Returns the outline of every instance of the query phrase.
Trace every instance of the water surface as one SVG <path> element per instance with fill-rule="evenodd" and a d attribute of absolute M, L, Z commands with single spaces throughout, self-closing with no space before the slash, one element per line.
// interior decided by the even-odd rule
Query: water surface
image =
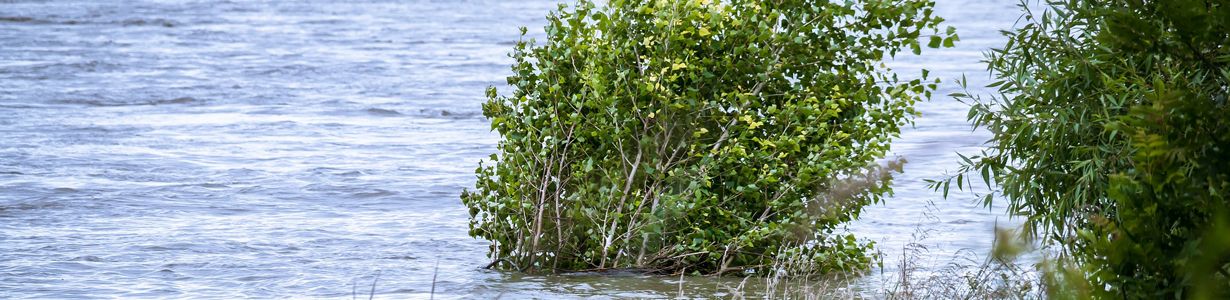
<path fill-rule="evenodd" d="M 267 298 L 276 297 L 343 298 L 371 291 L 385 298 L 427 297 L 434 278 L 437 298 L 614 296 L 618 297 L 665 297 L 679 293 L 678 278 L 631 276 L 527 276 L 486 271 L 486 243 L 467 237 L 466 214 L 457 195 L 473 185 L 476 163 L 494 151 L 497 138 L 480 112 L 485 86 L 502 85 L 511 60 L 505 56 L 518 37 L 517 26 L 528 26 L 536 37 L 555 1 L 334 1 L 314 0 L 292 1 L 0 1 L 0 213 L 0 298 Z M 956 165 L 955 151 L 975 149 L 987 137 L 964 124 L 965 107 L 943 97 L 921 105 L 922 117 L 893 147 L 910 161 L 887 204 L 873 207 L 849 229 L 877 243 L 892 258 L 919 228 L 933 231 L 927 241 L 940 256 L 961 249 L 985 250 L 999 213 L 965 199 L 942 201 L 920 179 L 936 177 Z M 984 82 L 979 52 L 1002 41 L 995 32 L 1015 20 L 1014 0 L 941 0 L 939 12 L 961 31 L 959 47 L 890 63 L 904 70 L 925 66 L 946 79 L 970 72 L 971 82 Z M 691 297 L 725 296 L 737 281 L 688 278 L 682 292 Z M 947 83 L 940 96 L 953 90 Z"/>

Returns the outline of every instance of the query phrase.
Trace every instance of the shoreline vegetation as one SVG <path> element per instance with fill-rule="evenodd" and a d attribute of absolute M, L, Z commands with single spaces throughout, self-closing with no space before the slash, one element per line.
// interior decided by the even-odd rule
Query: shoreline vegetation
<path fill-rule="evenodd" d="M 901 130 L 917 114 L 913 105 L 930 97 L 939 82 L 923 70 L 919 79 L 905 81 L 880 61 L 897 55 L 920 54 L 923 48 L 951 47 L 958 38 L 953 28 L 943 29 L 930 0 L 838 2 L 818 1 L 615 1 L 600 5 L 585 1 L 562 6 L 547 17 L 546 41 L 522 40 L 514 46 L 510 94 L 501 95 L 491 88 L 482 111 L 502 137 L 496 154 L 478 166 L 476 187 L 460 196 L 471 214 L 470 235 L 491 241 L 492 268 L 535 273 L 637 269 L 673 275 L 767 274 L 788 266 L 796 276 L 865 270 L 871 264 L 871 245 L 837 229 L 859 216 L 865 206 L 883 201 L 891 192 L 892 172 L 901 172 L 901 161 L 877 165 Z"/>
<path fill-rule="evenodd" d="M 923 69 L 920 80 L 900 80 L 881 60 L 928 48 L 952 47 L 959 37 L 932 12 L 932 1 L 694 1 L 613 1 L 600 7 L 586 0 L 550 14 L 545 44 L 522 40 L 515 46 L 511 95 L 489 90 L 483 113 L 502 137 L 498 153 L 479 166 L 477 188 L 463 192 L 462 201 L 471 211 L 471 236 L 491 241 L 491 268 L 532 273 L 631 271 L 680 277 L 680 298 L 687 275 L 743 276 L 731 295 L 742 298 L 747 280 L 761 280 L 765 298 L 1014 299 L 1217 299 L 1230 296 L 1230 112 L 1230 4 L 1208 0 L 1142 1 L 1022 0 L 1019 23 L 1001 32 L 1008 42 L 984 54 L 993 82 L 983 91 L 971 91 L 963 77 L 955 83 L 965 90 L 948 95 L 970 106 L 968 122 L 993 134 L 980 154 L 960 153 L 961 165 L 952 176 L 927 181 L 938 197 L 949 198 L 953 190 L 972 193 L 978 178 L 988 190 L 977 195 L 982 204 L 1005 203 L 1009 214 L 1023 219 L 1021 229 L 996 229 L 990 253 L 962 252 L 939 270 L 921 270 L 917 263 L 930 255 L 921 227 L 897 259 L 875 255 L 874 245 L 838 230 L 869 205 L 889 199 L 893 174 L 902 170 L 903 159 L 876 166 L 905 124 L 912 124 L 915 102 L 929 100 L 940 81 Z M 882 271 L 885 260 L 895 260 L 895 274 L 880 274 L 884 284 L 871 292 L 853 283 L 877 263 Z"/>
<path fill-rule="evenodd" d="M 976 154 L 964 154 L 956 176 L 930 182 L 933 188 L 946 196 L 954 180 L 959 191 L 971 188 L 975 177 L 994 189 L 985 194 L 983 203 L 1004 202 L 1009 214 L 1023 216 L 1026 237 L 1051 247 L 1055 255 L 1038 267 L 1047 286 L 1046 297 L 1067 299 L 1104 298 L 1133 298 L 1222 299 L 1230 297 L 1230 102 L 1230 5 L 1222 1 L 1188 0 L 1164 1 L 1067 1 L 1049 1 L 1037 7 L 1022 1 L 1023 16 L 1016 27 L 1002 34 L 1008 39 L 1003 47 L 990 50 L 984 57 L 994 82 L 985 87 L 991 92 L 960 92 L 951 96 L 970 106 L 968 122 L 993 133 L 986 149 Z"/>

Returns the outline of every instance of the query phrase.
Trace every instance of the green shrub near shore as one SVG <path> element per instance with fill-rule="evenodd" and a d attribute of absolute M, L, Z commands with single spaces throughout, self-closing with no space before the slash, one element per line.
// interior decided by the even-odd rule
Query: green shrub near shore
<path fill-rule="evenodd" d="M 962 174 L 947 181 L 934 181 L 934 188 L 946 191 L 953 180 L 961 188 L 971 183 L 967 173 L 978 174 L 1006 198 L 1010 213 L 1026 216 L 1026 227 L 1063 252 L 1059 260 L 1063 271 L 1047 274 L 1053 296 L 1111 298 L 1230 298 L 1230 190 L 1230 47 L 1230 2 L 1206 0 L 1141 1 L 1137 0 L 1087 1 L 1047 1 L 1040 13 L 1029 10 L 1030 3 L 1023 3 L 1026 13 L 1017 29 L 1003 33 L 1009 41 L 986 56 L 998 95 L 988 96 L 958 94 L 954 96 L 972 104 L 969 121 L 995 134 L 983 155 L 963 157 Z M 984 199 L 990 205 L 992 194 Z"/>
<path fill-rule="evenodd" d="M 585 0 L 549 15 L 545 45 L 523 40 L 515 45 L 511 95 L 501 96 L 492 88 L 482 111 L 502 137 L 496 153 L 478 167 L 476 188 L 461 195 L 471 214 L 470 235 L 492 242 L 490 252 L 494 267 L 532 272 L 548 272 L 629 268 L 663 272 L 766 274 L 779 261 L 807 261 L 799 272 L 824 272 L 865 269 L 869 264 L 868 244 L 838 230 L 840 225 L 857 217 L 864 207 L 890 193 L 890 167 L 872 167 L 889 149 L 890 142 L 915 113 L 913 103 L 930 96 L 936 85 L 924 72 L 919 80 L 901 80 L 880 62 L 903 52 L 920 53 L 922 37 L 930 47 L 951 47 L 956 38 L 952 28 L 940 33 L 930 0 L 804 1 L 800 0 L 698 1 L 613 1 L 600 7 Z"/>

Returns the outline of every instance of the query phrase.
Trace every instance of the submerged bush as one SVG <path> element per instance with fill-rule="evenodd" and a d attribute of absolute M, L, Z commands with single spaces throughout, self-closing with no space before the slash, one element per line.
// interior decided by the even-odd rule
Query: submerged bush
<path fill-rule="evenodd" d="M 989 98 L 956 94 L 958 98 L 971 102 L 970 121 L 993 132 L 989 149 L 980 156 L 965 157 L 963 172 L 979 172 L 988 184 L 997 183 L 1012 213 L 1027 216 L 1026 224 L 1062 250 L 1083 269 L 1088 295 L 1119 298 L 1148 298 L 1227 297 L 1230 286 L 1230 160 L 1230 107 L 1226 106 L 1230 85 L 1230 5 L 1224 1 L 1198 0 L 1141 1 L 1137 0 L 1091 1 L 1049 1 L 1041 16 L 1027 11 L 1023 25 L 1007 33 L 1008 43 L 988 54 L 989 67 L 998 81 L 991 84 L 1000 94 Z M 967 177 L 957 177 L 958 188 L 968 183 Z M 935 188 L 948 189 L 949 182 L 936 182 Z"/>
<path fill-rule="evenodd" d="M 525 271 L 558 271 L 638 268 L 662 272 L 689 272 L 706 274 L 765 272 L 780 257 L 809 259 L 811 271 L 856 270 L 868 266 L 867 244 L 835 230 L 889 192 L 888 171 L 870 167 L 889 150 L 889 142 L 914 113 L 913 104 L 934 90 L 935 82 L 899 79 L 880 62 L 903 51 L 920 52 L 919 37 L 927 30 L 931 47 L 950 46 L 956 38 L 951 29 L 940 36 L 930 0 L 806 1 L 613 1 L 599 8 L 587 0 L 549 15 L 545 46 L 522 40 L 515 45 L 511 95 L 499 96 L 492 87 L 482 111 L 502 137 L 496 154 L 478 168 L 476 190 L 463 192 L 462 200 L 471 212 L 470 235 L 491 241 L 492 266 Z"/>

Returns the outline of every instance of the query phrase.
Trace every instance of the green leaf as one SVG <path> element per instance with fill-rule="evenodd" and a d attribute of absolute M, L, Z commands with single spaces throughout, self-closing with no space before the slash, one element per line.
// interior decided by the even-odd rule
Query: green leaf
<path fill-rule="evenodd" d="M 941 44 L 942 40 L 941 36 L 933 35 L 930 38 L 930 42 L 928 43 L 928 47 L 931 48 L 939 48 Z"/>

